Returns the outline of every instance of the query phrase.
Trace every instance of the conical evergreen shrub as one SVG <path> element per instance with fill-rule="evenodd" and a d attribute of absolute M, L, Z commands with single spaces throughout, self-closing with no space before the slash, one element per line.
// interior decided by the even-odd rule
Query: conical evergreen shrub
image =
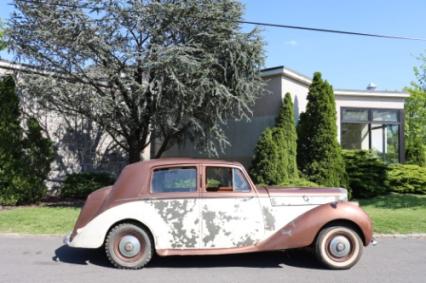
<path fill-rule="evenodd" d="M 321 74 L 318 72 L 315 74 L 307 96 L 308 102 L 306 110 L 300 117 L 298 128 L 298 137 L 297 160 L 299 168 L 302 172 L 310 181 L 326 186 L 347 186 L 347 178 L 344 161 L 341 154 L 341 149 L 337 139 L 336 110 L 334 94 L 332 86 L 321 78 Z"/>
<path fill-rule="evenodd" d="M 297 137 L 294 119 L 293 104 L 291 99 L 291 95 L 287 93 L 283 101 L 279 114 L 277 118 L 275 127 L 266 129 L 260 138 L 257 144 L 252 164 L 251 174 L 255 182 L 258 183 L 273 185 L 282 184 L 289 184 L 294 180 L 298 179 L 298 172 L 296 159 L 297 147 Z"/>
<path fill-rule="evenodd" d="M 277 166 L 279 158 L 278 153 L 277 146 L 274 140 L 274 130 L 270 128 L 266 128 L 260 137 L 257 143 L 255 150 L 254 158 L 252 162 L 252 167 L 250 171 L 250 174 L 256 184 L 265 184 L 270 185 L 279 183 L 278 177 Z"/>

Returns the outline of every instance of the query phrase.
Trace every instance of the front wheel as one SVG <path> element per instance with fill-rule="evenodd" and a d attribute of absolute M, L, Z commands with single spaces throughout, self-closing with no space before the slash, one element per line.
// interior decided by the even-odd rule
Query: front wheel
<path fill-rule="evenodd" d="M 323 229 L 319 234 L 315 244 L 315 253 L 319 260 L 326 266 L 332 269 L 348 269 L 355 265 L 361 257 L 363 245 L 358 233 L 352 229 L 344 226 L 334 226 Z"/>
<path fill-rule="evenodd" d="M 136 225 L 128 223 L 124 223 L 116 226 L 109 232 L 105 244 L 106 254 L 111 263 L 117 268 L 126 269 L 139 269 L 143 267 L 151 260 L 153 252 L 153 246 L 149 234 L 142 228 Z"/>

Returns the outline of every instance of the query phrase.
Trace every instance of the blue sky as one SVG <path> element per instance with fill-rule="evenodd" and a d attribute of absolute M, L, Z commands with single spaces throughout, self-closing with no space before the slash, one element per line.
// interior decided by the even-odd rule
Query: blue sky
<path fill-rule="evenodd" d="M 364 89 L 370 81 L 377 84 L 379 89 L 394 90 L 400 90 L 414 81 L 413 67 L 420 64 L 417 58 L 421 53 L 426 53 L 426 42 L 416 41 L 406 41 L 370 38 L 303 31 L 272 28 L 262 28 L 262 33 L 266 44 L 265 49 L 267 57 L 265 67 L 284 65 L 310 77 L 316 71 L 321 71 L 324 77 L 332 83 L 335 88 Z M 422 0 L 369 0 L 346 1 L 330 0 L 315 1 L 301 0 L 242 0 L 246 7 L 245 20 L 335 29 L 373 33 L 414 36 L 426 38 L 426 29 L 424 13 L 426 9 L 426 1 Z M 6 19 L 10 13 L 12 8 L 9 0 L 0 0 L 0 17 Z"/>

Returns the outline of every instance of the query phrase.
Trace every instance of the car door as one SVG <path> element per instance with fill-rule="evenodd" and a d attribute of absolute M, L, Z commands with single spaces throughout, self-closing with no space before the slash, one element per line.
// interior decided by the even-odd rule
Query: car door
<path fill-rule="evenodd" d="M 199 208 L 200 177 L 198 165 L 181 165 L 177 166 L 166 166 L 154 168 L 152 172 L 151 183 L 151 207 L 156 211 L 152 214 L 155 219 L 151 219 L 155 223 L 156 237 L 156 247 L 162 249 L 192 249 L 200 247 L 201 230 Z"/>
<path fill-rule="evenodd" d="M 206 165 L 203 169 L 203 186 L 200 200 L 201 226 L 201 247 L 206 248 L 225 248 L 244 247 L 253 245 L 257 243 L 263 233 L 263 224 L 260 209 L 260 204 L 255 191 L 251 187 L 247 181 L 247 177 L 240 168 L 229 166 Z"/>

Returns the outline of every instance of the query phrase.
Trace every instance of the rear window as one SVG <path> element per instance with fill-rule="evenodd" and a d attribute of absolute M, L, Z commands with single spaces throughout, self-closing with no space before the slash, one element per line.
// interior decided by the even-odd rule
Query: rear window
<path fill-rule="evenodd" d="M 153 193 L 171 192 L 197 192 L 197 172 L 196 167 L 174 167 L 172 168 L 163 168 L 154 170 L 153 175 L 151 187 Z"/>

